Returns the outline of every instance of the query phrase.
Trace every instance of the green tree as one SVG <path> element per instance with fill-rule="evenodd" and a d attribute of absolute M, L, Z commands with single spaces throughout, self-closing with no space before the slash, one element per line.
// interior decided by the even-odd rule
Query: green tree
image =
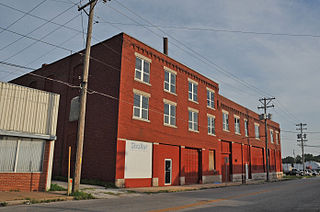
<path fill-rule="evenodd" d="M 293 164 L 294 162 L 294 158 L 290 156 L 286 156 L 288 157 L 282 159 L 282 163 L 288 163 Z"/>

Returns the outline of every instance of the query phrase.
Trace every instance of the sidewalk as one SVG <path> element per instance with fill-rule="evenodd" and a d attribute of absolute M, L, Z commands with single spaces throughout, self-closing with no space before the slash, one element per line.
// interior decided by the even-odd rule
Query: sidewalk
<path fill-rule="evenodd" d="M 231 182 L 227 183 L 200 184 L 177 186 L 149 187 L 131 188 L 120 189 L 114 188 L 106 188 L 102 186 L 80 184 L 80 191 L 92 194 L 96 198 L 100 199 L 104 199 L 117 198 L 127 196 L 139 196 L 154 193 L 159 193 L 176 192 L 185 191 L 206 189 L 222 187 L 229 186 L 233 186 L 242 185 L 242 182 Z M 12 191 L 10 192 L 0 192 L 0 206 L 12 205 L 23 204 L 30 204 L 45 202 L 60 201 L 69 200 L 73 200 L 73 196 L 67 196 L 65 191 L 34 192 L 18 192 Z M 67 188 L 67 183 L 60 181 L 52 181 L 52 184 L 56 184 L 64 188 Z M 249 181 L 245 184 L 255 184 L 262 183 L 265 181 Z"/>

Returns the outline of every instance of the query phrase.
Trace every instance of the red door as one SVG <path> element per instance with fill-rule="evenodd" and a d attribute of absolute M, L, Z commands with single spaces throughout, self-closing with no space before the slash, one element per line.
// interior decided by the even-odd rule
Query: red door
<path fill-rule="evenodd" d="M 197 149 L 185 149 L 184 153 L 185 153 L 184 157 L 185 161 L 184 162 L 185 180 L 185 184 L 197 184 L 199 181 L 199 154 Z"/>
<path fill-rule="evenodd" d="M 222 182 L 229 182 L 230 180 L 230 154 L 222 154 L 221 156 L 222 158 L 221 157 L 222 164 L 221 162 L 222 166 L 221 168 L 222 174 Z"/>

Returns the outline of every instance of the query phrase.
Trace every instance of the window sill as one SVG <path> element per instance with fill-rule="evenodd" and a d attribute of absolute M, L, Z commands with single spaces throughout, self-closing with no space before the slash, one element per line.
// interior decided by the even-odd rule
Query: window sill
<path fill-rule="evenodd" d="M 236 135 L 241 135 L 241 133 L 235 132 Z"/>
<path fill-rule="evenodd" d="M 165 92 L 173 95 L 177 96 L 177 94 L 164 89 Z"/>
<path fill-rule="evenodd" d="M 260 141 L 260 138 L 255 138 L 255 139 Z"/>
<path fill-rule="evenodd" d="M 191 132 L 199 133 L 199 131 L 190 129 L 187 129 Z"/>
<path fill-rule="evenodd" d="M 217 137 L 215 136 L 217 135 L 213 134 L 208 133 L 209 136 Z"/>
<path fill-rule="evenodd" d="M 151 86 L 151 84 L 143 81 L 139 79 L 135 78 L 134 79 L 135 81 L 145 84 L 149 86 Z"/>
<path fill-rule="evenodd" d="M 229 130 L 223 129 L 223 131 L 227 132 L 231 132 Z"/>
<path fill-rule="evenodd" d="M 164 123 L 164 126 L 173 128 L 177 128 L 177 126 Z"/>
<path fill-rule="evenodd" d="M 146 119 L 145 119 L 138 117 L 133 116 L 132 119 L 146 122 L 150 123 L 150 120 Z"/>
<path fill-rule="evenodd" d="M 214 110 L 216 110 L 216 109 L 207 105 L 207 108 Z"/>
<path fill-rule="evenodd" d="M 188 98 L 189 101 L 195 103 L 195 104 L 199 104 L 199 102 L 189 99 Z"/>

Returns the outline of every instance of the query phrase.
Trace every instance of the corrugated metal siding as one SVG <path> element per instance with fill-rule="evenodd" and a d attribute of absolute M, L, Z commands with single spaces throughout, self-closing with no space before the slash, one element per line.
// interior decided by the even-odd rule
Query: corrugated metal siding
<path fill-rule="evenodd" d="M 59 95 L 34 89 L 29 88 L 8 83 L 0 82 L 0 129 L 5 130 L 12 131 L 16 131 L 28 133 L 37 134 L 56 135 L 56 129 L 58 112 L 59 100 Z"/>

